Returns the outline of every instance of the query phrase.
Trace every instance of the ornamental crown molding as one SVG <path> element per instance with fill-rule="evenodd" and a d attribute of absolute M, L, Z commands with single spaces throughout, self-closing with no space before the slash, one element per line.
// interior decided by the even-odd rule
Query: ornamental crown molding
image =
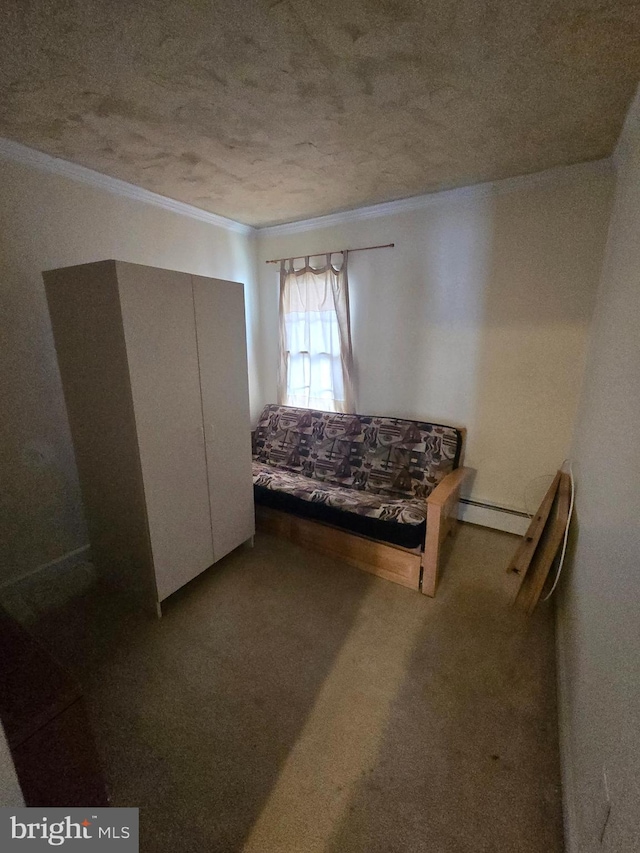
<path fill-rule="evenodd" d="M 480 199 L 533 187 L 564 184 L 593 176 L 612 173 L 613 165 L 612 157 L 599 160 L 557 167 L 540 172 L 446 190 L 437 191 L 421 195 L 335 213 L 309 219 L 258 228 L 256 233 L 261 237 L 284 236 L 352 222 L 417 211 L 445 203 Z"/>
<path fill-rule="evenodd" d="M 90 186 L 104 190 L 119 196 L 139 201 L 172 212 L 214 225 L 232 232 L 251 236 L 256 231 L 253 227 L 159 194 L 110 176 L 105 175 L 69 161 L 51 156 L 12 140 L 0 137 L 0 155 L 3 159 L 30 166 L 39 170 L 76 180 Z"/>
<path fill-rule="evenodd" d="M 596 175 L 611 173 L 615 163 L 612 157 L 594 161 L 556 167 L 540 172 L 425 194 L 334 213 L 312 218 L 269 226 L 254 227 L 165 196 L 63 159 L 57 158 L 9 139 L 0 137 L 0 158 L 30 166 L 39 170 L 69 178 L 123 197 L 139 201 L 243 235 L 264 237 L 290 235 L 332 226 L 421 210 L 435 205 L 463 200 L 475 200 L 532 187 L 562 184 Z"/>

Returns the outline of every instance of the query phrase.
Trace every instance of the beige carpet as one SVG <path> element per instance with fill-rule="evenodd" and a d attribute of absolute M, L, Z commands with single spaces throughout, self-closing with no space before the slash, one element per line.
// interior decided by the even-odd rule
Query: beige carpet
<path fill-rule="evenodd" d="M 94 593 L 41 621 L 38 630 L 59 658 L 76 670 L 83 682 L 114 805 L 140 806 L 142 853 L 233 852 L 256 853 L 408 853 L 415 850 L 436 853 L 555 853 L 562 850 L 552 610 L 545 604 L 531 619 L 508 607 L 510 586 L 504 570 L 518 540 L 508 535 L 464 524 L 452 549 L 437 599 L 431 599 L 272 537 L 258 536 L 255 549 L 240 549 L 168 600 L 162 621 L 122 611 Z"/>

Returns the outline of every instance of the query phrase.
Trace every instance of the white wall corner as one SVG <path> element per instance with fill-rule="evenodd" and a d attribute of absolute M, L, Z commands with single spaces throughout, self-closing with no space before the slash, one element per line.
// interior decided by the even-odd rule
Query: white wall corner
<path fill-rule="evenodd" d="M 180 215 L 189 217 L 221 228 L 234 233 L 251 235 L 256 231 L 253 227 L 204 210 L 95 171 L 69 161 L 54 157 L 14 141 L 0 137 L 0 158 L 74 180 L 119 196 L 149 204 Z"/>

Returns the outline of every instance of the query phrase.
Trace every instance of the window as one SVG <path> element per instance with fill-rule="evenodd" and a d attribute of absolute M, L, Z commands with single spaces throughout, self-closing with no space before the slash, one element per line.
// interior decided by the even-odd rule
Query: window
<path fill-rule="evenodd" d="M 352 356 L 349 315 L 348 287 L 346 270 L 347 256 L 345 251 L 341 268 L 333 267 L 330 254 L 326 256 L 326 264 L 321 268 L 311 267 L 306 257 L 304 267 L 295 270 L 292 259 L 281 264 L 280 307 L 280 366 L 278 388 L 279 402 L 288 405 L 331 411 L 348 412 L 355 411 L 351 388 Z"/>

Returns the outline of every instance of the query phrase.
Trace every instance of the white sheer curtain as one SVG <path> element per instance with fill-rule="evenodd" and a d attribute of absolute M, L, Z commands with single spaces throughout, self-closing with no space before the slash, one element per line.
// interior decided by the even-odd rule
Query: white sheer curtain
<path fill-rule="evenodd" d="M 278 379 L 278 402 L 282 404 L 340 412 L 351 412 L 355 411 L 352 384 L 352 357 L 347 270 L 347 253 L 345 250 L 340 268 L 333 266 L 331 254 L 326 256 L 325 265 L 320 268 L 311 267 L 307 256 L 304 267 L 295 270 L 293 260 L 282 261 L 280 269 L 280 359 Z"/>

